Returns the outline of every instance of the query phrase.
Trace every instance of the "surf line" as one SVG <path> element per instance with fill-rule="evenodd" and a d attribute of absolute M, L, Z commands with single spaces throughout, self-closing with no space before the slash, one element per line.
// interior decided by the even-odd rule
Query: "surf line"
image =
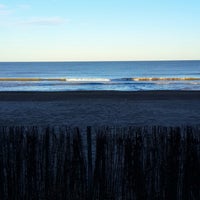
<path fill-rule="evenodd" d="M 0 78 L 0 81 L 66 81 L 66 78 Z"/>
<path fill-rule="evenodd" d="M 17 81 L 21 82 L 26 81 L 56 81 L 71 82 L 106 82 L 110 81 L 109 79 L 101 78 L 0 78 L 0 81 Z"/>
<path fill-rule="evenodd" d="M 134 78 L 126 78 L 114 79 L 112 80 L 125 81 L 191 81 L 200 80 L 200 78 L 194 77 L 140 77 L 136 78 L 136 77 Z"/>

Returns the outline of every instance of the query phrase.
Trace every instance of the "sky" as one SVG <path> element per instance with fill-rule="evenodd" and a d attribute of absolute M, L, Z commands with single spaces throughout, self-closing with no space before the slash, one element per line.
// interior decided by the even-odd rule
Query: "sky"
<path fill-rule="evenodd" d="M 0 0 L 0 61 L 95 61 L 128 60 L 200 60 L 200 0 L 98 0 Z"/>

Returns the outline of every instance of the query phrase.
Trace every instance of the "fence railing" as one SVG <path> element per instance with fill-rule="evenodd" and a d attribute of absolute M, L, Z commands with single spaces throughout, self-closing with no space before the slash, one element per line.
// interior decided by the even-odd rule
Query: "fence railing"
<path fill-rule="evenodd" d="M 145 127 L 89 127 L 85 130 L 74 127 L 0 127 L 0 200 L 14 199 L 25 200 L 31 199 L 35 200 L 46 199 L 52 200 L 71 199 L 105 199 L 113 200 L 121 199 L 125 200 L 138 199 L 165 199 L 169 200 L 200 199 L 200 126 L 165 127 L 153 126 Z"/>

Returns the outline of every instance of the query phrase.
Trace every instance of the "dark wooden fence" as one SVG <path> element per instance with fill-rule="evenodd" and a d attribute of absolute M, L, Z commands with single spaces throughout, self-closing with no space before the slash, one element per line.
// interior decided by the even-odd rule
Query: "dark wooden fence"
<path fill-rule="evenodd" d="M 164 199 L 169 200 L 185 200 L 189 199 L 196 200 L 200 199 L 200 126 L 188 127 L 156 127 L 127 127 L 123 128 L 115 127 L 99 127 L 101 128 L 88 127 L 86 131 L 78 128 L 62 127 L 0 127 L 0 200 L 7 200 L 13 199 L 20 200 L 41 200 L 45 199 L 50 200 L 72 199 L 83 200 L 97 199 L 108 200 L 120 199 L 127 200 L 141 199 L 160 200 Z"/>

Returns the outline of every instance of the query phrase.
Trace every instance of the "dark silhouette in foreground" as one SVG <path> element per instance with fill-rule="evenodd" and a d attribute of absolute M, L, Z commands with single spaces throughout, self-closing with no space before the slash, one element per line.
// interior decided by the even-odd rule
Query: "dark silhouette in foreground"
<path fill-rule="evenodd" d="M 156 126 L 152 127 L 127 127 L 123 128 L 115 127 L 87 127 L 86 131 L 78 128 L 62 127 L 0 127 L 0 200 L 14 199 L 25 200 L 31 199 L 35 200 L 46 199 L 52 200 L 69 199 L 92 199 L 113 200 L 122 199 L 126 200 L 137 199 L 150 199 L 155 200 L 168 199 L 173 200 L 200 199 L 200 127 L 196 126 L 190 127 L 163 127 Z"/>

